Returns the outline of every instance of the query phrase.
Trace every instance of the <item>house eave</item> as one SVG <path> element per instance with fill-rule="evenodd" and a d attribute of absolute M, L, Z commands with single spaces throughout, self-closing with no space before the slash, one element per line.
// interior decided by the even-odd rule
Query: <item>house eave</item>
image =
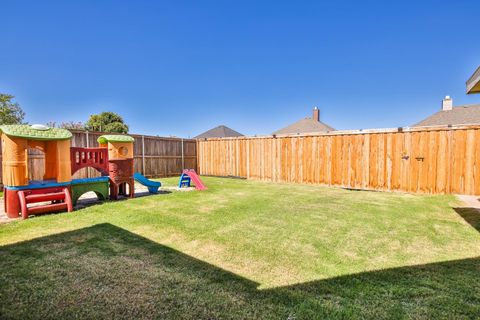
<path fill-rule="evenodd" d="M 467 87 L 467 94 L 480 93 L 480 67 L 479 67 L 472 76 L 468 79 L 466 83 Z"/>

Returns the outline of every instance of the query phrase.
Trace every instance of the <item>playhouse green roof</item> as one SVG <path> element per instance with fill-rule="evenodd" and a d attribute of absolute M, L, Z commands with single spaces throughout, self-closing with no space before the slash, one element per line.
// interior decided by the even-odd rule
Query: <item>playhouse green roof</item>
<path fill-rule="evenodd" d="M 71 132 L 65 129 L 55 128 L 49 128 L 45 130 L 34 129 L 29 125 L 0 125 L 0 131 L 9 136 L 18 137 L 33 140 L 64 140 L 71 139 L 72 135 Z"/>
<path fill-rule="evenodd" d="M 134 140 L 134 138 L 130 136 L 126 135 L 102 135 L 96 140 L 101 144 L 103 144 L 109 142 L 133 142 Z"/>

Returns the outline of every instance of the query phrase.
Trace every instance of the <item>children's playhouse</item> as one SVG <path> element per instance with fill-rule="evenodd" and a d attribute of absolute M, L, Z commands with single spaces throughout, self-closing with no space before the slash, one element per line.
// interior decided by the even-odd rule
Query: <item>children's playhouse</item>
<path fill-rule="evenodd" d="M 133 138 L 126 135 L 103 135 L 98 138 L 99 147 L 95 148 L 71 147 L 72 134 L 68 130 L 57 128 L 50 128 L 39 125 L 0 125 L 3 158 L 2 162 L 5 212 L 9 218 L 16 218 L 20 215 L 27 219 L 29 215 L 60 211 L 72 211 L 74 206 L 81 195 L 90 191 L 94 191 L 99 199 L 116 199 L 120 196 L 134 197 L 134 180 L 147 186 L 150 193 L 156 193 L 161 185 L 160 182 L 149 180 L 139 173 L 134 173 Z M 45 172 L 42 180 L 29 180 L 28 151 L 29 147 L 43 151 L 45 158 Z M 79 170 L 87 167 L 93 168 L 102 173 L 100 177 L 80 179 L 72 179 L 72 175 Z M 198 179 L 200 188 L 204 187 L 196 174 L 191 172 L 192 179 Z"/>

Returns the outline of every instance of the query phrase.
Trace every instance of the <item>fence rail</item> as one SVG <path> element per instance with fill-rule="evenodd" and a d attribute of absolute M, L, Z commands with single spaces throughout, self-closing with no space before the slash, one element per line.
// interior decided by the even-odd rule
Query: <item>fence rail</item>
<path fill-rule="evenodd" d="M 446 127 L 334 132 L 328 134 L 282 137 L 264 137 L 252 138 L 248 137 L 198 140 L 198 164 L 200 175 L 235 176 L 277 182 L 290 182 L 334 185 L 360 189 L 393 190 L 420 193 L 448 193 L 480 195 L 480 126 L 464 126 L 460 127 Z"/>
<path fill-rule="evenodd" d="M 134 144 L 134 166 L 135 172 L 141 172 L 148 177 L 163 177 L 180 175 L 183 168 L 197 168 L 196 159 L 196 141 L 192 139 L 188 139 L 148 136 L 129 134 L 135 139 Z M 41 151 L 33 149 L 29 149 L 29 178 L 32 180 L 42 179 L 44 172 L 44 156 Z M 72 147 L 98 147 L 97 138 L 106 133 L 98 132 L 89 132 L 72 130 Z M 84 168 L 74 173 L 74 178 L 82 178 L 99 176 L 100 175 L 95 169 L 89 168 Z"/>

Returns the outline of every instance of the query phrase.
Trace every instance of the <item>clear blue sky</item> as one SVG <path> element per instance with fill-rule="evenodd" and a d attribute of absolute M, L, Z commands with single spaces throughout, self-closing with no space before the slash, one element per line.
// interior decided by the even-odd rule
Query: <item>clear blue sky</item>
<path fill-rule="evenodd" d="M 338 129 L 352 129 L 407 126 L 438 110 L 443 96 L 452 95 L 455 105 L 480 103 L 480 95 L 466 96 L 464 83 L 480 63 L 480 42 L 478 35 L 480 1 L 243 1 L 1 1 L 0 36 L 0 92 L 13 93 L 26 112 L 29 123 L 45 123 L 49 121 L 86 121 L 90 114 L 108 110 L 120 113 L 131 127 L 131 132 L 158 135 L 192 136 L 219 124 L 225 124 L 245 134 L 266 134 L 310 114 L 313 106 L 320 107 L 322 120 Z"/>

